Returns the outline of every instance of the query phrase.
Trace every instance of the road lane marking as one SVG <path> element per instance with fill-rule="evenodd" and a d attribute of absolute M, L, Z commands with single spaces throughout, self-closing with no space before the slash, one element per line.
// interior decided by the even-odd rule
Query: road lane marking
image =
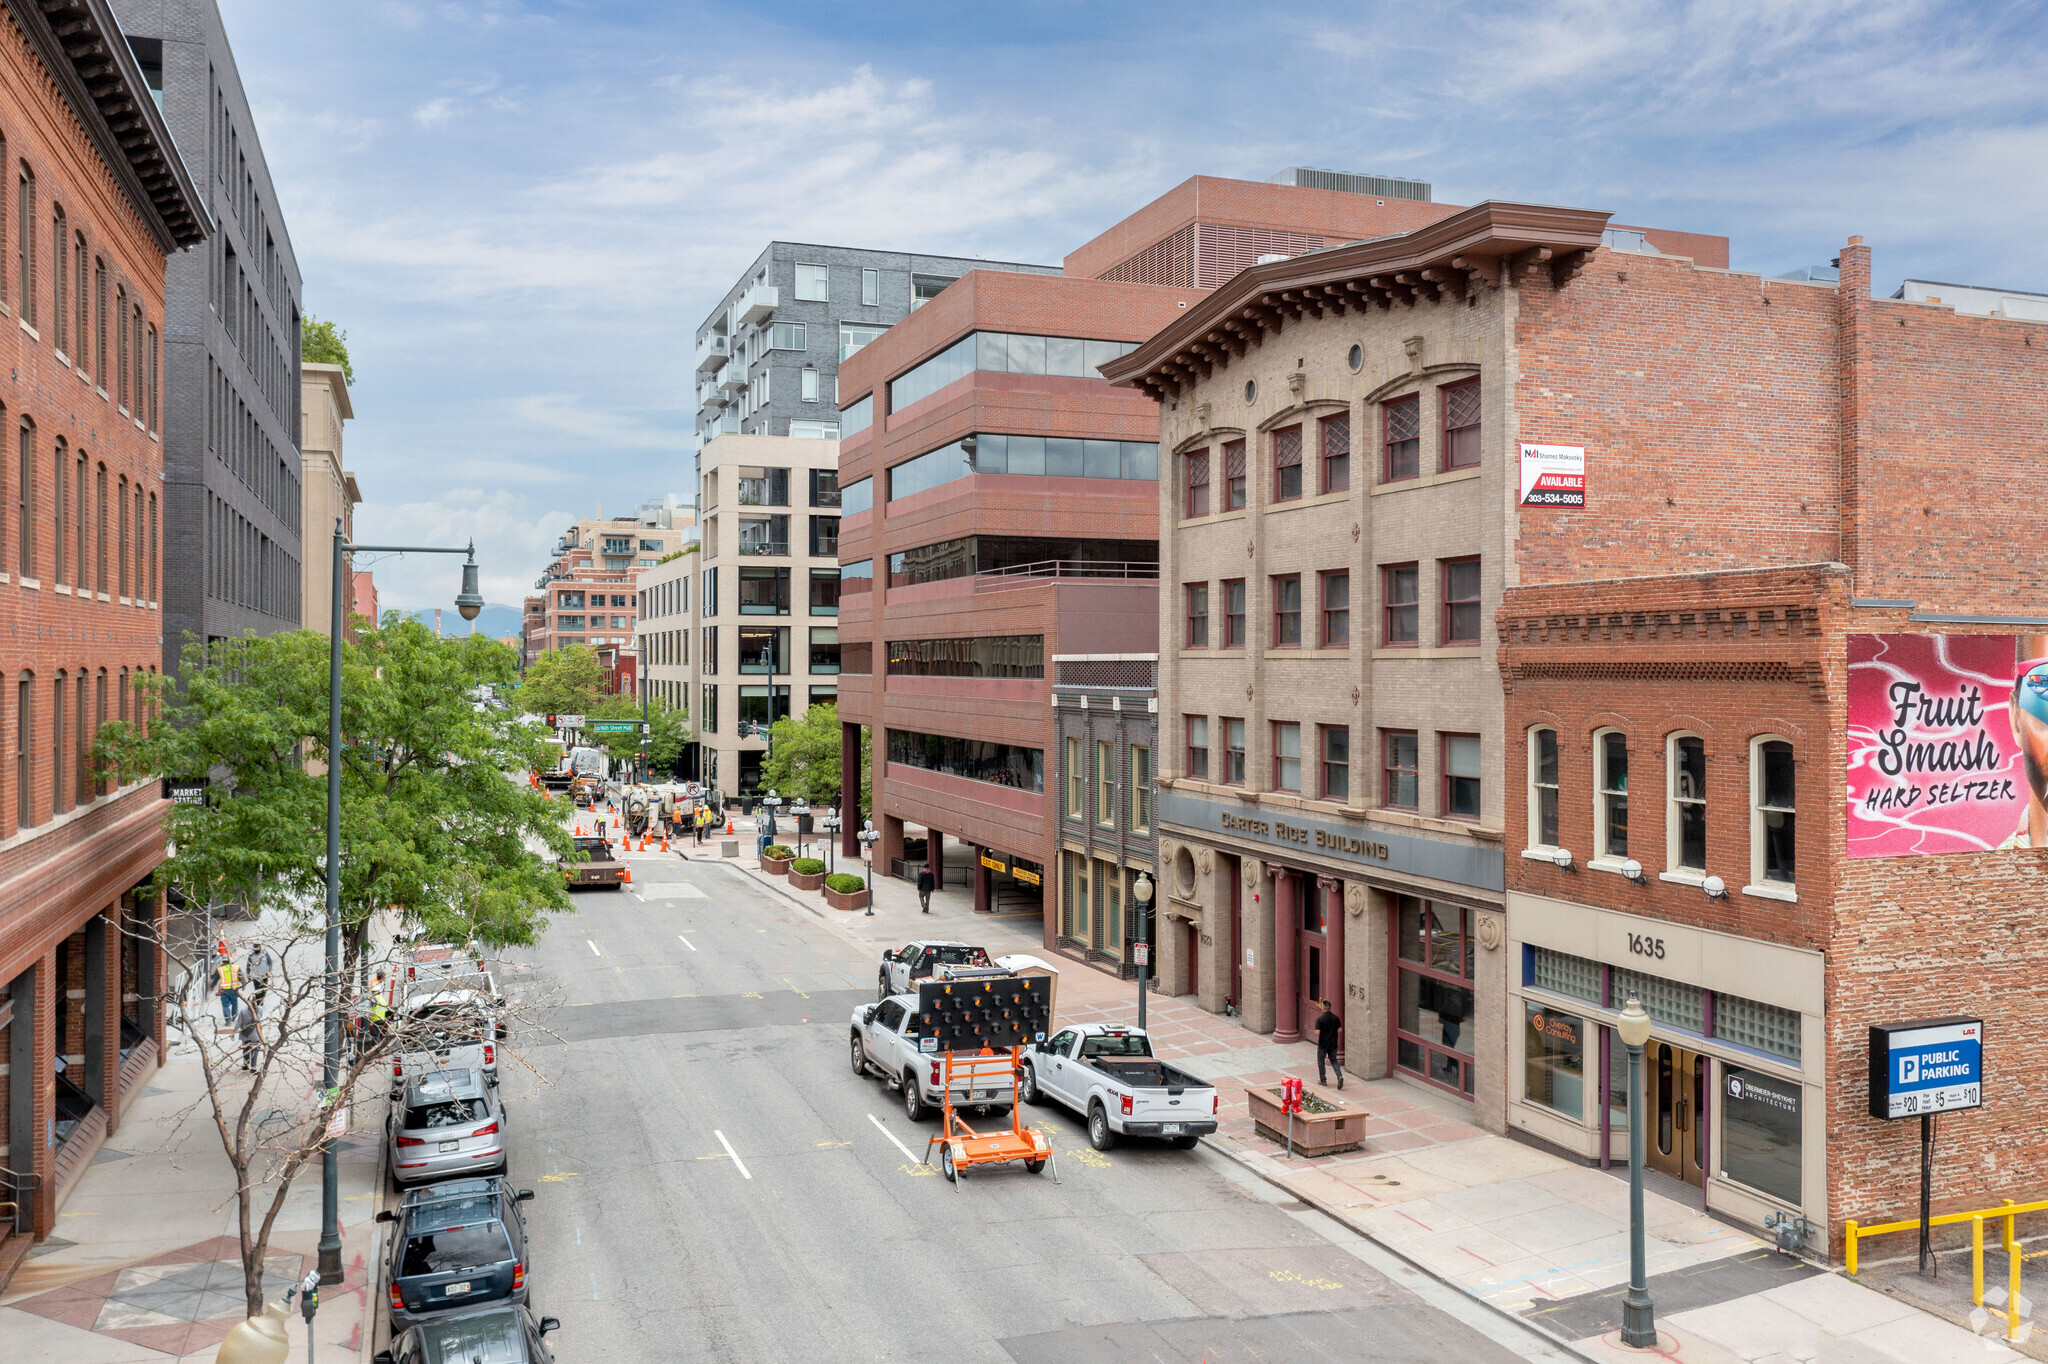
<path fill-rule="evenodd" d="M 597 945 L 591 939 L 586 941 L 594 956 L 602 957 L 602 954 Z"/>
<path fill-rule="evenodd" d="M 837 1141 L 828 1140 L 815 1143 L 817 1149 L 834 1149 L 852 1146 L 851 1141 Z"/>
<path fill-rule="evenodd" d="M 751 1174 L 728 1140 L 724 1136 L 722 1131 L 715 1130 L 714 1134 L 724 1148 L 743 1177 L 751 1181 Z"/>
<path fill-rule="evenodd" d="M 763 993 L 759 992 L 743 992 L 742 997 L 748 998 L 761 999 L 765 997 Z"/>
<path fill-rule="evenodd" d="M 871 1112 L 867 1117 L 903 1154 L 910 1161 L 921 1164 L 917 1156 Z"/>
<path fill-rule="evenodd" d="M 782 977 L 784 983 L 795 993 L 801 997 L 807 999 L 811 997 L 808 993 L 799 989 L 792 984 L 787 977 Z"/>
<path fill-rule="evenodd" d="M 686 936 L 678 933 L 679 940 L 683 942 L 685 946 L 694 952 L 698 951 Z"/>

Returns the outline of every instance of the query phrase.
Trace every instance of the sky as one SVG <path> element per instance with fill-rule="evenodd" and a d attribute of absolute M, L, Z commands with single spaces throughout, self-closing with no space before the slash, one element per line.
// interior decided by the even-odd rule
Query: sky
<path fill-rule="evenodd" d="M 1907 276 L 2048 292 L 2048 91 L 2042 6 L 1859 1 L 1310 6 L 1174 2 L 692 4 L 682 0 L 359 0 L 347 10 L 277 0 L 219 0 L 303 276 L 305 309 L 345 329 L 357 378 L 345 454 L 363 489 L 358 540 L 477 544 L 486 599 L 517 608 L 571 520 L 690 490 L 694 329 L 772 238 L 1049 263 L 1195 173 L 1262 180 L 1293 164 L 1427 180 L 1442 203 L 1511 199 L 1608 209 L 1621 221 L 1729 235 L 1733 267 L 1773 274 L 1826 263 L 1850 233 L 1872 243 L 1878 293 Z M 460 560 L 417 556 L 373 565 L 385 607 L 430 608 L 453 599 Z"/>

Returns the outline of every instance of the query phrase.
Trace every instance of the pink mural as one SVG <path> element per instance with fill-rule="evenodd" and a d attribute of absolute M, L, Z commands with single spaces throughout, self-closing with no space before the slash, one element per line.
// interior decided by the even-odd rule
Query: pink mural
<path fill-rule="evenodd" d="M 2041 636 L 1956 636 L 1895 634 L 1848 637 L 1847 847 L 1850 857 L 1908 856 L 2048 846 L 2048 660 Z"/>

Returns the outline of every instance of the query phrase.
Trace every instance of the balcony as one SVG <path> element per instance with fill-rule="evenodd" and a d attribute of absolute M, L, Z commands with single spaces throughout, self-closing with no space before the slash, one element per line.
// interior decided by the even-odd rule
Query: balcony
<path fill-rule="evenodd" d="M 768 320 L 779 306 L 779 287 L 756 284 L 747 290 L 734 305 L 734 312 L 739 324 L 756 324 Z"/>
<path fill-rule="evenodd" d="M 1133 580 L 1158 580 L 1160 567 L 1156 561 L 1134 562 L 1120 561 L 1044 560 L 976 573 L 978 591 L 986 580 L 1013 580 L 1021 583 L 1045 578 Z"/>
<path fill-rule="evenodd" d="M 772 556 L 789 557 L 790 545 L 785 541 L 743 539 L 738 546 L 739 553 L 744 556 Z"/>
<path fill-rule="evenodd" d="M 716 412 L 722 411 L 731 400 L 721 387 L 712 384 L 700 385 L 698 394 L 700 407 Z"/>
<path fill-rule="evenodd" d="M 729 339 L 723 334 L 714 334 L 699 342 L 696 353 L 695 368 L 699 372 L 714 371 L 724 366 L 729 358 Z"/>
<path fill-rule="evenodd" d="M 743 366 L 733 365 L 727 368 L 721 377 L 719 387 L 727 391 L 735 394 L 746 391 L 748 385 L 748 377 Z"/>

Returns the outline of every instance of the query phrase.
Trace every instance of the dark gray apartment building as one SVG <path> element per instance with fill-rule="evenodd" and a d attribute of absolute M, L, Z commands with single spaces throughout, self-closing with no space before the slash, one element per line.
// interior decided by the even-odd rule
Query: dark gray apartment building
<path fill-rule="evenodd" d="M 839 409 L 836 390 L 838 365 L 971 269 L 1058 275 L 1061 267 L 772 241 L 697 328 L 695 357 L 698 402 L 697 447 L 722 433 L 837 438 Z"/>
<path fill-rule="evenodd" d="M 175 671 L 187 634 L 203 639 L 274 633 L 299 626 L 302 558 L 300 427 L 301 276 L 216 0 L 111 0 L 114 10 L 217 229 L 205 248 L 171 257 L 166 282 L 163 595 L 165 671 Z M 324 553 L 330 528 L 312 528 L 317 548 Z"/>

